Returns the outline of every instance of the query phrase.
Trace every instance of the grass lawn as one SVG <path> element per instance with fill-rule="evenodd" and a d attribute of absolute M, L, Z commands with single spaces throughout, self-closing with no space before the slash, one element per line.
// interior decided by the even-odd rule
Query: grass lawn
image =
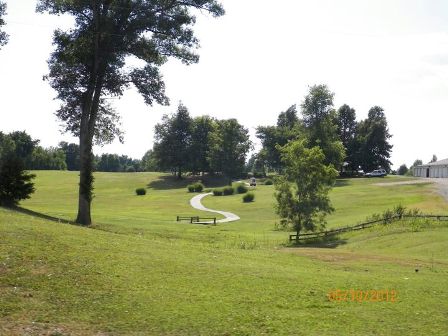
<path fill-rule="evenodd" d="M 187 203 L 193 195 L 186 192 L 186 182 L 176 182 L 154 173 L 98 173 L 96 177 L 93 217 L 96 224 L 91 229 L 46 220 L 0 208 L 0 335 L 319 335 L 448 335 L 448 224 L 440 222 L 399 223 L 341 235 L 335 248 L 285 247 L 288 232 L 274 231 L 273 186 L 257 186 L 255 203 L 243 204 L 241 195 L 204 198 L 204 206 L 234 212 L 241 217 L 241 221 L 214 226 L 193 225 L 175 222 L 175 215 L 198 214 Z M 336 211 L 329 219 L 329 226 L 353 224 L 369 215 L 399 204 L 420 208 L 425 212 L 448 213 L 447 204 L 435 193 L 430 185 L 376 186 L 377 179 L 341 180 L 331 195 Z M 76 214 L 77 173 L 69 172 L 37 172 L 35 196 L 22 204 L 24 208 L 65 219 L 73 219 Z M 397 290 L 397 302 L 330 302 L 326 296 L 330 290 L 351 288 L 361 290 Z M 135 196 L 135 188 L 149 185 L 147 196 Z M 391 177 L 379 182 L 398 181 Z"/>

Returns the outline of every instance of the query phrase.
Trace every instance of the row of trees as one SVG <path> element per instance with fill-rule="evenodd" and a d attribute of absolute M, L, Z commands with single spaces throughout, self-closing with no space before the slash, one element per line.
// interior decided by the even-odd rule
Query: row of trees
<path fill-rule="evenodd" d="M 369 111 L 367 119 L 357 122 L 356 117 L 356 111 L 346 104 L 336 110 L 333 103 L 334 95 L 326 85 L 316 85 L 311 87 L 301 106 L 301 117 L 300 119 L 295 105 L 278 115 L 277 126 L 261 126 L 257 128 L 257 137 L 261 140 L 262 148 L 250 161 L 253 170 L 266 169 L 282 172 L 284 166 L 278 146 L 283 146 L 291 141 L 299 139 L 306 139 L 309 147 L 319 146 L 325 155 L 325 163 L 330 164 L 340 170 L 356 171 L 360 169 L 368 171 L 381 167 L 389 171 L 391 166 L 390 157 L 392 146 L 389 142 L 391 136 L 389 132 L 386 117 L 382 108 L 378 106 L 372 107 Z"/>
<path fill-rule="evenodd" d="M 80 152 L 79 145 L 72 143 L 62 142 L 56 147 L 45 148 L 39 145 L 39 140 L 34 139 L 24 131 L 15 131 L 8 134 L 0 133 L 0 146 L 14 152 L 15 156 L 21 159 L 24 169 L 31 170 L 60 170 L 79 171 L 80 167 Z M 125 172 L 146 171 L 146 167 L 141 160 L 133 159 L 125 155 L 111 154 L 107 153 L 100 155 L 94 155 L 93 160 L 93 166 L 95 171 L 113 172 Z"/>
<path fill-rule="evenodd" d="M 229 179 L 240 175 L 244 172 L 247 153 L 252 147 L 248 130 L 238 123 L 237 119 L 220 120 L 207 116 L 192 118 L 184 105 L 179 104 L 177 112 L 171 115 L 165 115 L 160 123 L 155 126 L 155 141 L 153 149 L 143 160 L 148 166 L 153 165 L 164 170 L 172 170 L 180 179 L 183 172 L 202 173 L 221 173 Z"/>

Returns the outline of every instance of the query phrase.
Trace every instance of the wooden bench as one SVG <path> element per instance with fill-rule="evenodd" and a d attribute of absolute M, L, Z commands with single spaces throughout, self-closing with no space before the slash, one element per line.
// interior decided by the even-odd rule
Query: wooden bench
<path fill-rule="evenodd" d="M 216 217 L 208 217 L 190 216 L 177 216 L 176 220 L 177 222 L 182 221 L 189 221 L 191 225 L 192 224 L 212 224 L 216 225 L 217 220 Z"/>

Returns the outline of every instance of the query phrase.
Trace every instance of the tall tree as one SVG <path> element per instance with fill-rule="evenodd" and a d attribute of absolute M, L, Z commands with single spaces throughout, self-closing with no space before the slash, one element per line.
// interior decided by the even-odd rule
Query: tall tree
<path fill-rule="evenodd" d="M 391 163 L 389 159 L 391 155 L 392 146 L 389 141 L 392 136 L 389 131 L 386 117 L 382 108 L 378 106 L 370 108 L 368 115 L 368 118 L 360 122 L 358 126 L 356 141 L 356 160 L 365 171 L 369 171 L 380 168 L 390 171 Z"/>
<path fill-rule="evenodd" d="M 0 1 L 0 48 L 6 44 L 8 40 L 8 36 L 5 32 L 1 30 L 2 28 L 5 24 L 3 17 L 6 13 L 6 5 L 5 3 Z"/>
<path fill-rule="evenodd" d="M 276 179 L 276 191 L 275 195 L 277 202 L 276 207 L 276 211 L 282 219 L 292 226 L 297 233 L 297 244 L 299 240 L 299 234 L 303 231 L 313 231 L 319 226 L 325 226 L 325 216 L 334 210 L 329 199 L 328 194 L 334 183 L 338 173 L 331 164 L 329 165 L 325 164 L 325 157 L 321 148 L 317 146 L 311 148 L 307 148 L 308 145 L 305 140 L 299 140 L 288 143 L 286 146 L 280 148 L 282 156 L 282 160 L 285 164 L 285 175 Z"/>
<path fill-rule="evenodd" d="M 334 95 L 326 85 L 313 85 L 310 89 L 301 106 L 302 108 L 303 121 L 308 134 L 309 144 L 310 147 L 319 146 L 323 151 L 326 163 L 338 168 L 342 166 L 343 161 L 345 157 L 345 149 L 337 134 L 336 113 L 333 107 L 333 101 Z"/>
<path fill-rule="evenodd" d="M 186 107 L 181 104 L 178 107 L 177 113 L 171 116 L 165 115 L 161 123 L 155 126 L 155 135 L 154 152 L 160 165 L 165 168 L 170 169 L 176 172 L 179 179 L 182 177 L 182 173 L 191 167 L 191 153 L 192 127 L 193 122 Z"/>
<path fill-rule="evenodd" d="M 344 104 L 338 109 L 337 114 L 337 119 L 338 133 L 341 140 L 345 148 L 348 148 L 355 135 L 357 123 L 356 120 L 356 111 L 348 105 Z"/>
<path fill-rule="evenodd" d="M 37 11 L 60 15 L 72 15 L 75 19 L 75 27 L 69 31 L 55 30 L 53 42 L 56 47 L 49 60 L 50 71 L 48 77 L 50 84 L 58 93 L 57 98 L 63 102 L 56 115 L 66 123 L 66 129 L 80 138 L 80 178 L 77 222 L 84 225 L 91 225 L 91 207 L 93 184 L 92 164 L 93 160 L 92 147 L 94 139 L 98 142 L 108 142 L 121 133 L 117 126 L 118 115 L 107 102 L 107 98 L 121 96 L 126 88 L 132 83 L 143 97 L 146 104 L 151 105 L 155 102 L 164 105 L 168 104 L 164 83 L 158 69 L 171 57 L 176 58 L 187 64 L 198 62 L 198 56 L 194 51 L 198 46 L 198 41 L 194 34 L 192 27 L 196 21 L 192 11 L 197 10 L 210 13 L 216 17 L 225 14 L 222 6 L 215 0 L 72 0 L 68 1 L 52 0 L 38 0 Z M 132 56 L 142 61 L 143 67 L 132 66 L 126 63 L 126 58 Z"/>
<path fill-rule="evenodd" d="M 210 136 L 214 128 L 214 120 L 208 116 L 202 116 L 193 119 L 192 127 L 190 155 L 191 164 L 191 168 L 193 172 L 200 172 L 202 173 L 210 171 L 210 165 L 208 159 L 208 154 L 210 150 Z"/>
<path fill-rule="evenodd" d="M 211 169 L 216 172 L 222 172 L 228 179 L 230 185 L 233 177 L 238 177 L 244 170 L 247 155 L 252 146 L 252 144 L 249 138 L 249 130 L 240 125 L 236 119 L 229 119 L 227 120 L 220 120 L 216 122 L 216 127 L 210 137 L 210 148 L 209 157 Z"/>

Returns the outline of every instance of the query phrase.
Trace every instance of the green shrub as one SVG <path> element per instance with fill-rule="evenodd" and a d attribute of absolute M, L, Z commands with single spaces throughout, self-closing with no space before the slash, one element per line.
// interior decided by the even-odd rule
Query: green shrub
<path fill-rule="evenodd" d="M 239 194 L 243 194 L 249 191 L 248 190 L 248 189 L 246 185 L 242 183 L 236 186 L 236 192 Z"/>
<path fill-rule="evenodd" d="M 243 196 L 243 202 L 247 203 L 249 202 L 253 202 L 255 197 L 254 193 L 250 192 L 249 192 L 244 195 Z"/>
<path fill-rule="evenodd" d="M 195 183 L 195 191 L 198 192 L 202 192 L 204 189 L 204 185 L 202 183 L 198 182 L 199 183 Z"/>
<path fill-rule="evenodd" d="M 223 193 L 225 196 L 228 195 L 233 195 L 234 193 L 234 188 L 230 186 L 225 187 L 223 189 Z"/>
<path fill-rule="evenodd" d="M 222 196 L 223 194 L 223 190 L 221 189 L 214 189 L 213 191 L 213 195 L 216 196 Z"/>
<path fill-rule="evenodd" d="M 270 179 L 266 179 L 264 183 L 266 185 L 273 185 L 273 181 Z"/>
<path fill-rule="evenodd" d="M 198 182 L 198 183 L 191 184 L 187 186 L 187 188 L 189 192 L 202 192 L 204 188 L 204 186 L 203 184 Z"/>
<path fill-rule="evenodd" d="M 146 195 L 146 189 L 144 188 L 137 188 L 135 191 L 137 195 L 141 196 L 142 195 Z"/>

